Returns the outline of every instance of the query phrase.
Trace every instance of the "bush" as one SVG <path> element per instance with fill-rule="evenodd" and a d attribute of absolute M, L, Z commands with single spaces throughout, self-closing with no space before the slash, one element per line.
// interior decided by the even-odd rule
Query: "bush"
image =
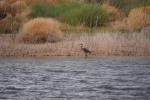
<path fill-rule="evenodd" d="M 90 4 L 86 4 L 82 6 L 83 7 L 72 9 L 74 10 L 68 10 L 70 11 L 66 12 L 60 16 L 60 21 L 63 22 L 73 25 L 85 24 L 83 25 L 90 27 L 98 26 L 102 26 L 106 25 L 106 24 L 108 20 L 108 14 L 101 8 L 99 7 L 101 6 Z"/>
<path fill-rule="evenodd" d="M 129 14 L 127 21 L 128 29 L 131 31 L 136 31 L 141 29 L 145 27 L 150 25 L 150 6 L 146 7 L 144 7 L 132 9 L 130 13 Z"/>
<path fill-rule="evenodd" d="M 22 1 L 18 1 L 14 2 L 11 6 L 11 13 L 14 17 L 16 14 L 20 14 L 27 9 L 27 7 L 26 2 Z"/>
<path fill-rule="evenodd" d="M 123 19 L 123 15 L 120 11 L 120 10 L 113 6 L 112 6 L 107 2 L 108 3 L 103 3 L 102 6 L 103 10 L 104 9 L 109 13 L 110 17 L 109 19 L 110 21 L 121 20 Z"/>
<path fill-rule="evenodd" d="M 37 18 L 35 19 L 34 19 L 24 24 L 20 34 L 19 34 L 18 38 L 20 42 L 29 43 L 35 43 L 50 42 L 56 42 L 62 39 L 62 33 L 59 29 L 59 22 L 53 19 L 47 18 Z"/>
<path fill-rule="evenodd" d="M 16 32 L 19 28 L 20 25 L 18 25 L 20 24 L 15 21 L 13 21 L 13 19 L 12 15 L 8 14 L 7 15 L 4 19 L 0 20 L 0 32 L 4 33 L 2 32 L 7 33 Z"/>
<path fill-rule="evenodd" d="M 94 26 L 101 26 L 105 25 L 108 19 L 108 14 L 102 9 L 101 9 L 99 5 L 93 4 L 87 4 L 80 2 L 76 2 L 66 3 L 51 5 L 43 3 L 35 2 L 31 7 L 32 11 L 32 15 L 34 18 L 39 17 L 50 17 L 55 18 L 61 21 L 61 22 L 65 22 L 65 23 L 73 25 L 84 24 L 87 26 L 93 27 Z"/>
<path fill-rule="evenodd" d="M 44 3 L 40 2 L 36 2 L 31 5 L 32 15 L 33 18 L 40 17 L 50 17 L 57 18 L 64 13 L 69 10 L 80 7 L 81 5 L 82 7 L 81 3 L 77 2 L 67 3 L 55 4 L 51 4 L 51 5 Z"/>
<path fill-rule="evenodd" d="M 4 18 L 4 15 L 6 18 L 6 14 L 9 12 L 10 12 L 11 7 L 10 4 L 5 1 L 0 1 L 0 19 Z"/>

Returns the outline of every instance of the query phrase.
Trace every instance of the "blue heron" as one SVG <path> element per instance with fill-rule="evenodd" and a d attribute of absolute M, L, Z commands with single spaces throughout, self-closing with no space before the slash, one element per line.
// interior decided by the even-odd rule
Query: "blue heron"
<path fill-rule="evenodd" d="M 86 48 L 82 48 L 83 46 L 83 44 L 78 44 L 81 45 L 81 48 L 84 52 L 86 57 L 89 52 L 89 54 L 92 53 L 91 51 Z"/>

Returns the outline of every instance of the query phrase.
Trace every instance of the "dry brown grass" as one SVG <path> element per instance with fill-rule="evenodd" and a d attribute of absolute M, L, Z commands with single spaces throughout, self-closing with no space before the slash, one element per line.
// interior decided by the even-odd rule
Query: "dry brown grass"
<path fill-rule="evenodd" d="M 60 40 L 61 38 L 62 40 L 62 33 L 59 28 L 59 22 L 53 19 L 47 18 L 38 18 L 31 20 L 23 25 L 23 27 L 20 33 L 18 38 L 20 42 L 31 43 L 47 42 L 56 42 Z"/>
<path fill-rule="evenodd" d="M 146 7 L 144 7 L 132 9 L 130 13 L 129 14 L 127 22 L 128 28 L 130 31 L 135 31 L 143 28 L 150 25 L 150 6 Z"/>
<path fill-rule="evenodd" d="M 0 16 L 5 13 L 11 12 L 10 11 L 11 7 L 10 4 L 3 0 L 1 1 L 0 2 Z"/>
<path fill-rule="evenodd" d="M 17 26 L 18 28 L 18 24 L 16 24 L 13 20 L 12 22 L 13 18 L 11 14 L 7 14 L 6 18 L 5 18 L 1 20 L 0 21 L 0 30 L 4 32 L 10 32 L 15 29 L 16 29 Z"/>
<path fill-rule="evenodd" d="M 25 23 L 31 19 L 31 10 L 29 9 L 27 9 L 20 14 L 16 14 L 16 18 L 18 18 L 21 25 L 21 26 Z"/>
<path fill-rule="evenodd" d="M 84 52 L 81 49 L 79 44 L 83 43 L 84 47 L 88 48 L 90 50 L 94 52 L 89 56 L 149 56 L 150 58 L 150 35 L 149 37 L 142 33 L 125 34 L 119 33 L 109 33 L 105 32 L 103 33 L 95 33 L 95 35 L 91 36 L 86 35 L 82 34 L 83 35 L 77 34 L 72 34 L 64 38 L 63 41 L 58 42 L 54 43 L 36 44 L 27 44 L 19 43 L 15 42 L 15 36 L 9 36 L 9 37 L 5 35 L 4 36 L 0 36 L 0 56 L 84 56 Z"/>
<path fill-rule="evenodd" d="M 112 28 L 118 31 L 127 31 L 128 27 L 127 29 L 127 18 L 122 19 L 124 20 L 119 21 L 115 21 L 111 23 Z"/>
<path fill-rule="evenodd" d="M 28 7 L 27 6 L 25 1 L 19 1 L 21 0 L 17 1 L 11 4 L 11 13 L 14 17 L 16 14 L 21 14 L 22 12 L 26 11 Z"/>
<path fill-rule="evenodd" d="M 121 20 L 123 19 L 123 14 L 118 10 L 120 9 L 115 8 L 117 7 L 112 6 L 107 2 L 102 4 L 102 8 L 106 10 L 110 15 L 110 21 Z"/>

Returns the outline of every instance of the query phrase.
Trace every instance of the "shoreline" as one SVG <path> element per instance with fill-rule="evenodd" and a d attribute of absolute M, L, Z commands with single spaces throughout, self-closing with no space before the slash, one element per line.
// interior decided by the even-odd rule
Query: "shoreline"
<path fill-rule="evenodd" d="M 0 56 L 0 60 L 11 59 L 57 59 L 70 58 L 68 59 L 73 58 L 78 58 L 76 59 L 83 58 L 88 59 L 88 58 L 92 59 L 91 58 L 95 59 L 96 58 L 150 58 L 150 56 L 86 56 L 88 57 L 82 56 L 28 56 L 24 57 L 20 56 L 6 56 L 4 57 Z"/>
<path fill-rule="evenodd" d="M 87 48 L 92 51 L 93 51 L 93 56 L 91 53 L 90 57 L 102 57 L 100 56 L 110 57 L 114 56 L 115 57 L 150 57 L 150 38 L 145 35 L 146 34 L 139 33 L 135 33 L 129 34 L 131 33 L 124 34 L 122 33 L 104 32 L 102 33 L 95 33 L 92 35 L 82 34 L 76 33 L 78 34 L 72 34 L 65 37 L 64 38 L 63 40 L 55 43 L 48 43 L 34 44 L 30 44 L 18 43 L 17 40 L 16 36 L 6 35 L 1 35 L 0 38 L 0 57 L 52 57 L 56 56 L 62 57 L 60 56 L 67 57 L 85 57 L 85 55 L 83 51 L 82 52 L 81 47 L 79 44 L 83 43 L 83 47 Z"/>

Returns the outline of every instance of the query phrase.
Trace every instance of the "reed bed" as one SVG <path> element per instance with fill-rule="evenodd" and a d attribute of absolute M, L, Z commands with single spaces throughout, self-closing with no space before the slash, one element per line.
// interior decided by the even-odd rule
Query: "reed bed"
<path fill-rule="evenodd" d="M 105 32 L 101 33 L 95 33 L 94 35 L 90 36 L 86 34 L 78 35 L 80 34 L 72 34 L 65 37 L 64 38 L 62 41 L 55 43 L 32 44 L 30 44 L 18 43 L 15 37 L 16 36 L 11 35 L 6 37 L 6 35 L 2 36 L 0 36 L 0 56 L 21 56 L 25 57 L 36 56 L 34 57 L 43 56 L 84 56 L 84 52 L 81 49 L 79 44 L 81 44 L 81 42 L 84 46 L 85 47 L 92 51 L 92 54 L 89 56 L 150 56 L 150 36 L 147 36 L 147 34 L 141 33 L 123 34 L 118 32 L 114 33 Z"/>

